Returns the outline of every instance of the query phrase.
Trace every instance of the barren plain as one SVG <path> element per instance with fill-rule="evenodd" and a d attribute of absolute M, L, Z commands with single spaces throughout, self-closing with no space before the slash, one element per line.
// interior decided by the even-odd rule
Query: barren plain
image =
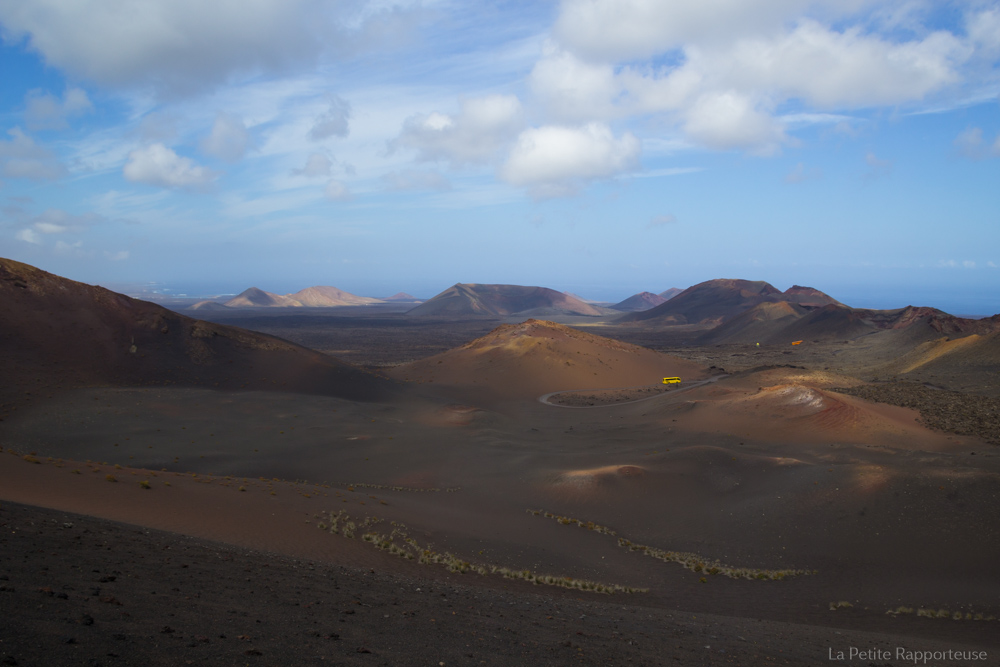
<path fill-rule="evenodd" d="M 942 365 L 936 339 L 901 346 L 896 334 L 802 343 L 697 345 L 697 327 L 614 326 L 609 318 L 541 320 L 413 319 L 391 309 L 329 313 L 201 313 L 201 317 L 282 337 L 285 375 L 220 380 L 219 369 L 190 381 L 60 379 L 60 369 L 39 357 L 10 365 L 0 413 L 0 605 L 0 658 L 7 664 L 480 664 L 817 665 L 852 647 L 889 652 L 871 664 L 906 664 L 896 650 L 960 653 L 927 664 L 1000 664 L 1000 519 L 1000 455 L 989 437 L 997 423 L 995 374 L 971 362 Z M 352 377 L 335 365 L 335 385 L 323 384 L 313 356 L 293 373 L 294 342 L 365 368 L 364 391 L 351 396 Z M 914 384 L 922 402 L 886 398 Z M 677 388 L 658 384 L 666 374 L 685 378 Z M 275 339 L 251 339 L 255 356 Z M 142 354 L 160 339 L 150 338 L 130 354 Z M 171 333 L 188 321 L 164 320 Z"/>

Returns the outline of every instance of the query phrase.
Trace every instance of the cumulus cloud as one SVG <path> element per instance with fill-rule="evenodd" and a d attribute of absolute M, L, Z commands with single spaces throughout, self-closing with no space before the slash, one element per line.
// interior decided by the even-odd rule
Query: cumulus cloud
<path fill-rule="evenodd" d="M 352 194 L 344 183 L 336 180 L 329 181 L 324 190 L 325 197 L 334 201 L 346 201 L 352 199 Z"/>
<path fill-rule="evenodd" d="M 568 51 L 560 49 L 550 42 L 546 47 L 544 56 L 533 68 L 528 81 L 533 93 L 545 103 L 550 113 L 563 120 L 576 121 L 611 117 L 619 113 L 614 104 L 617 96 L 627 84 L 617 77 L 613 67 L 607 63 L 588 63 Z"/>
<path fill-rule="evenodd" d="M 327 156 L 321 153 L 311 153 L 308 157 L 304 166 L 300 169 L 292 169 L 293 175 L 302 176 L 310 178 L 321 177 L 325 177 L 330 175 L 333 163 Z"/>
<path fill-rule="evenodd" d="M 67 118 L 92 111 L 93 106 L 84 90 L 75 87 L 66 89 L 62 100 L 51 94 L 38 89 L 30 90 L 26 96 L 24 117 L 26 126 L 30 130 L 64 129 L 68 127 Z"/>
<path fill-rule="evenodd" d="M 3 176 L 11 178 L 23 178 L 35 180 L 51 180 L 59 178 L 66 174 L 66 170 L 53 153 L 38 144 L 18 127 L 8 129 L 9 140 L 0 140 L 0 172 Z"/>
<path fill-rule="evenodd" d="M 231 163 L 239 162 L 244 156 L 251 143 L 250 135 L 242 119 L 237 116 L 220 112 L 216 118 L 210 135 L 201 142 L 201 150 L 205 153 Z"/>
<path fill-rule="evenodd" d="M 317 118 L 307 136 L 314 141 L 319 141 L 333 136 L 346 137 L 349 133 L 349 122 L 351 114 L 351 106 L 347 101 L 337 96 L 330 96 L 328 110 Z"/>
<path fill-rule="evenodd" d="M 639 140 L 628 131 L 617 139 L 608 126 L 600 123 L 590 123 L 579 127 L 547 126 L 527 129 L 520 134 L 510 154 L 500 170 L 500 178 L 513 185 L 527 187 L 532 196 L 539 198 L 568 195 L 576 191 L 581 184 L 594 180 L 608 178 L 637 167 L 641 148 Z"/>
<path fill-rule="evenodd" d="M 786 139 L 783 126 L 780 121 L 757 108 L 751 99 L 735 91 L 705 93 L 697 98 L 685 112 L 683 126 L 686 133 L 696 141 L 711 148 L 720 149 L 740 148 L 767 155 L 775 153 Z"/>
<path fill-rule="evenodd" d="M 147 147 L 131 151 L 123 170 L 124 177 L 128 180 L 167 188 L 190 189 L 196 190 L 203 189 L 213 183 L 219 174 L 205 167 L 196 165 L 191 159 L 179 156 L 171 149 L 158 142 Z"/>
<path fill-rule="evenodd" d="M 386 174 L 383 178 L 389 189 L 398 191 L 411 190 L 449 190 L 452 184 L 440 173 L 431 171 L 409 170 L 402 170 Z"/>
<path fill-rule="evenodd" d="M 234 74 L 283 71 L 294 65 L 314 63 L 324 49 L 341 46 L 385 14 L 401 14 L 397 7 L 380 5 L 371 11 L 359 12 L 357 3 L 330 4 L 321 0 L 212 0 L 145 0 L 141 2 L 86 0 L 68 3 L 61 0 L 33 0 L 29 2 L 0 2 L 0 21 L 11 38 L 26 37 L 30 47 L 40 53 L 48 64 L 76 76 L 109 86 L 151 86 L 173 92 L 190 92 L 230 80 Z"/>
<path fill-rule="evenodd" d="M 553 31 L 555 41 L 547 46 L 528 79 L 532 90 L 557 119 L 568 122 L 599 121 L 650 114 L 681 130 L 692 141 L 711 148 L 747 150 L 759 154 L 773 154 L 790 139 L 775 110 L 792 105 L 808 112 L 918 103 L 962 83 L 964 66 L 989 44 L 1000 44 L 999 12 L 981 11 L 983 21 L 968 25 L 968 36 L 927 28 L 921 23 L 927 12 L 923 4 L 892 17 L 870 9 L 868 0 L 759 0 L 706 0 L 697 3 L 659 0 L 563 0 Z"/>
<path fill-rule="evenodd" d="M 678 48 L 691 41 L 723 41 L 750 31 L 756 32 L 771 28 L 813 3 L 806 0 L 764 0 L 751 3 L 744 0 L 702 0 L 698 2 L 651 0 L 564 0 L 554 30 L 560 41 L 588 58 L 598 60 L 622 60 L 646 57 Z"/>
<path fill-rule="evenodd" d="M 972 13 L 967 16 L 967 31 L 973 43 L 988 56 L 994 56 L 1000 53 L 1000 8 L 996 7 Z"/>
<path fill-rule="evenodd" d="M 406 120 L 399 136 L 387 144 L 390 152 L 403 149 L 415 150 L 418 161 L 444 161 L 456 166 L 473 163 L 485 163 L 491 161 L 501 147 L 514 137 L 523 124 L 521 103 L 515 95 L 490 95 L 483 97 L 466 99 L 461 102 L 459 113 L 454 116 L 437 112 L 415 115 Z"/>

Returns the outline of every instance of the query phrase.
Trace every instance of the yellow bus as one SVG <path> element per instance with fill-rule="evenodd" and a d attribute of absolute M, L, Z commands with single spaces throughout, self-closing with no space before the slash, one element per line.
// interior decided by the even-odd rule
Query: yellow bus
<path fill-rule="evenodd" d="M 673 377 L 664 377 L 662 380 L 662 384 L 676 384 L 681 383 L 681 378 L 675 376 Z"/>

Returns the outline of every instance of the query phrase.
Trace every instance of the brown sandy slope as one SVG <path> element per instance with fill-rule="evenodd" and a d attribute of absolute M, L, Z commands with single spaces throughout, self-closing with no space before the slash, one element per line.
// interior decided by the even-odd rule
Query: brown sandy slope
<path fill-rule="evenodd" d="M 784 331 L 790 324 L 799 320 L 807 312 L 800 306 L 783 301 L 760 303 L 725 321 L 697 340 L 698 344 L 704 344 L 770 342 L 772 338 Z"/>
<path fill-rule="evenodd" d="M 942 337 L 920 343 L 898 358 L 876 367 L 873 371 L 883 377 L 889 376 L 913 379 L 939 385 L 944 385 L 959 390 L 996 396 L 1000 397 L 1000 331 L 987 334 L 973 334 L 958 338 Z"/>
<path fill-rule="evenodd" d="M 866 401 L 832 391 L 834 387 L 858 385 L 856 380 L 830 372 L 778 368 L 772 370 L 743 373 L 688 392 L 684 416 L 677 420 L 693 431 L 723 431 L 776 442 L 847 443 L 877 443 L 881 446 L 891 446 L 934 451 L 949 447 L 949 435 L 928 430 L 919 420 L 919 414 L 914 410 Z"/>
<path fill-rule="evenodd" d="M 826 294 L 814 288 L 805 286 L 793 285 L 783 293 L 787 300 L 814 307 L 829 305 L 844 305 Z"/>
<path fill-rule="evenodd" d="M 611 309 L 628 312 L 643 311 L 654 307 L 666 302 L 668 299 L 653 293 L 647 292 L 641 292 L 630 297 L 614 305 L 610 306 Z"/>
<path fill-rule="evenodd" d="M 763 281 L 751 281 L 735 279 L 717 279 L 701 283 L 690 288 L 666 302 L 649 310 L 624 316 L 618 322 L 648 322 L 652 324 L 694 324 L 699 323 L 716 324 L 741 313 L 760 303 L 784 301 L 819 306 L 838 302 L 821 292 L 812 288 L 795 286 L 784 292 Z"/>
<path fill-rule="evenodd" d="M 404 292 L 399 292 L 391 296 L 382 298 L 381 300 L 387 302 L 406 302 L 421 303 L 423 300 Z"/>
<path fill-rule="evenodd" d="M 265 291 L 255 287 L 251 287 L 230 300 L 226 301 L 223 305 L 234 308 L 247 307 L 282 307 L 297 306 L 301 305 L 286 296 L 279 295 Z"/>
<path fill-rule="evenodd" d="M 551 391 L 619 387 L 656 384 L 664 376 L 678 375 L 691 380 L 705 377 L 705 371 L 696 364 L 640 347 L 587 333 L 552 322 L 530 319 L 520 324 L 500 326 L 488 334 L 456 349 L 392 369 L 389 373 L 392 377 L 415 382 L 429 382 L 496 398 L 533 398 Z"/>
<path fill-rule="evenodd" d="M 598 316 L 602 314 L 598 309 L 572 296 L 546 288 L 530 286 L 482 284 L 464 284 L 458 283 L 408 312 L 411 317 L 457 317 L 480 316 L 500 318 L 516 314 L 542 310 L 554 313 L 593 316 Z"/>
<path fill-rule="evenodd" d="M 195 310 L 211 312 L 212 311 L 225 312 L 231 309 L 222 303 L 216 301 L 206 300 L 202 301 L 199 301 L 189 306 L 188 310 Z"/>
<path fill-rule="evenodd" d="M 68 280 L 12 260 L 0 259 L 0 312 L 4 320 L 0 333 L 0 372 L 4 395 L 24 399 L 24 392 L 43 391 L 47 393 L 77 386 L 168 384 L 195 385 L 225 388 L 269 388 L 287 391 L 315 392 L 368 401 L 394 393 L 392 383 L 325 355 L 270 336 L 188 318 L 158 306 L 100 288 Z"/>
<path fill-rule="evenodd" d="M 379 303 L 383 301 L 376 298 L 358 296 L 331 286 L 313 286 L 287 296 L 306 307 L 327 307 Z"/>
<path fill-rule="evenodd" d="M 370 297 L 363 297 L 352 294 L 331 286 L 313 286 L 288 295 L 279 295 L 267 292 L 255 287 L 251 287 L 235 297 L 225 302 L 226 307 L 330 307 L 382 303 L 382 300 Z"/>

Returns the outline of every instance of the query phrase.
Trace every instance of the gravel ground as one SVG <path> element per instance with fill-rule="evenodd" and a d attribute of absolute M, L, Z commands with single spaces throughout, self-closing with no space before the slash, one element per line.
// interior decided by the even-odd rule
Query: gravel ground
<path fill-rule="evenodd" d="M 580 599 L 570 593 L 538 594 L 528 585 L 474 586 L 438 579 L 419 579 L 383 569 L 357 569 L 257 552 L 159 531 L 29 506 L 5 503 L 0 508 L 0 666 L 227 665 L 392 665 L 815 665 L 827 662 L 829 652 L 861 647 L 894 651 L 900 646 L 925 650 L 962 650 L 956 643 L 627 605 L 611 597 Z M 975 648 L 995 655 L 994 647 Z"/>
<path fill-rule="evenodd" d="M 891 382 L 863 385 L 850 388 L 835 388 L 831 390 L 869 400 L 919 410 L 922 420 L 928 427 L 961 435 L 977 436 L 993 444 L 1000 444 L 1000 399 L 929 387 L 918 382 L 892 381 Z"/>

